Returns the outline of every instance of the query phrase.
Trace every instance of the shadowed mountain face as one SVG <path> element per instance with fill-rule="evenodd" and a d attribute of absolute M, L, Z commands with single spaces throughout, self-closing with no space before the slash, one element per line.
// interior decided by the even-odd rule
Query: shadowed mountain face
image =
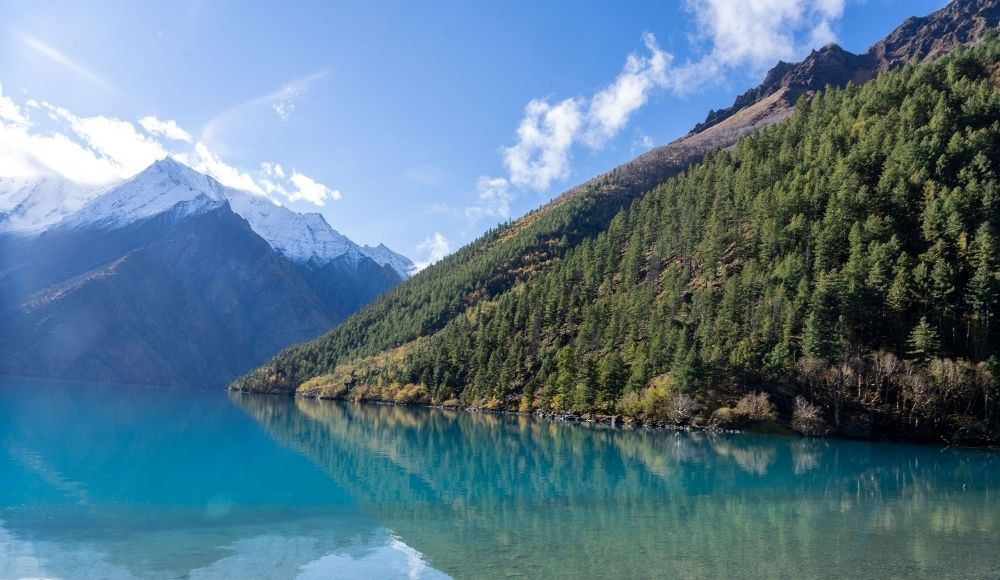
<path fill-rule="evenodd" d="M 400 282 L 399 276 L 389 265 L 380 265 L 367 258 L 354 262 L 343 256 L 321 265 L 313 263 L 295 265 L 298 274 L 327 308 L 330 318 L 335 321 L 340 321 L 367 304 L 375 297 Z"/>
<path fill-rule="evenodd" d="M 84 231 L 50 235 L 9 248 L 5 258 L 33 276 L 18 276 L 20 287 L 14 287 L 13 276 L 3 277 L 4 310 L 0 346 L 0 374 L 64 377 L 99 381 L 212 387 L 220 385 L 288 344 L 317 335 L 334 323 L 331 313 L 290 264 L 274 253 L 265 241 L 251 231 L 246 222 L 224 207 L 174 223 L 165 218 L 115 232 Z"/>
<path fill-rule="evenodd" d="M 402 280 L 398 270 L 409 261 L 383 248 L 385 263 L 379 263 L 317 217 L 297 214 L 223 186 L 170 160 L 161 161 L 132 180 L 99 197 L 40 234 L 0 233 L 0 374 L 112 382 L 217 388 L 291 344 L 313 338 Z M 235 213 L 230 201 L 239 205 L 250 218 Z M 305 221 L 308 232 L 295 229 Z"/>

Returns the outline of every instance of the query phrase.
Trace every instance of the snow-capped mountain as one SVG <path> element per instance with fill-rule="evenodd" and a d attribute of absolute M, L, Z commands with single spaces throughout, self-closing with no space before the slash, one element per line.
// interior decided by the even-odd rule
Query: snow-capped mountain
<path fill-rule="evenodd" d="M 58 178 L 0 181 L 0 374 L 144 384 L 165 384 L 218 388 L 286 347 L 318 336 L 406 278 L 413 267 L 409 260 L 384 247 L 360 246 L 333 229 L 320 214 L 294 212 L 260 195 L 234 189 L 171 159 L 164 159 L 122 183 L 100 190 L 82 188 Z"/>
<path fill-rule="evenodd" d="M 84 186 L 55 175 L 33 178 L 8 178 L 0 177 L 0 233 L 11 232 L 22 234 L 38 233 L 57 223 L 80 209 L 89 201 L 100 195 L 106 188 Z"/>
<path fill-rule="evenodd" d="M 360 247 L 360 252 L 369 257 L 377 263 L 382 264 L 387 264 L 391 267 L 405 279 L 414 271 L 415 265 L 407 258 L 393 251 L 383 244 L 376 246 L 370 246 L 366 245 Z"/>
<path fill-rule="evenodd" d="M 119 228 L 170 211 L 177 220 L 187 215 L 202 213 L 228 203 L 234 212 L 247 220 L 253 230 L 264 239 L 280 254 L 296 263 L 322 266 L 337 258 L 343 257 L 354 264 L 362 256 L 367 256 L 380 265 L 388 265 L 403 279 L 408 278 L 414 266 L 410 260 L 382 245 L 377 247 L 359 246 L 332 228 L 320 213 L 298 213 L 276 204 L 266 197 L 224 186 L 214 179 L 168 157 L 155 163 L 129 180 L 99 195 L 54 225 L 62 229 L 77 229 L 83 227 Z"/>

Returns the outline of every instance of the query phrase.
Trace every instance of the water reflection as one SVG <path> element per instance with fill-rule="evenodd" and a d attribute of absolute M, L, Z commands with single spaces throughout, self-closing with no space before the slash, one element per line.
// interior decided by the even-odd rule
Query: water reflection
<path fill-rule="evenodd" d="M 566 425 L 529 418 L 233 394 L 233 401 L 257 420 L 274 439 L 306 456 L 349 493 L 364 511 L 423 554 L 438 569 L 458 577 L 526 576 L 531 577 L 694 577 L 995 576 L 1000 574 L 1000 507 L 993 498 L 1000 468 L 996 452 L 795 438 L 611 429 L 600 425 Z"/>
<path fill-rule="evenodd" d="M 121 578 L 454 577 L 1000 577 L 1000 508 L 995 499 L 1000 457 L 994 452 L 775 437 L 614 429 L 600 425 L 568 425 L 529 418 L 205 392 L 0 381 L 0 577 Z"/>
<path fill-rule="evenodd" d="M 0 579 L 25 577 L 119 579 L 142 578 L 316 578 L 347 577 L 434 578 L 444 576 L 427 565 L 422 556 L 369 516 L 359 511 L 349 495 L 307 460 L 274 443 L 253 420 L 232 405 L 223 393 L 186 390 L 111 387 L 30 381 L 0 381 Z"/>

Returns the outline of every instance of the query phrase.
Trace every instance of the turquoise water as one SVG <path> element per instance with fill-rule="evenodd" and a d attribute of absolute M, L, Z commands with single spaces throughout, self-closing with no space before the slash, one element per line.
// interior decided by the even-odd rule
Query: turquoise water
<path fill-rule="evenodd" d="M 755 435 L 718 435 L 622 429 L 459 412 L 198 391 L 7 380 L 0 382 L 0 578 L 37 577 L 84 578 L 468 578 L 771 577 L 1000 578 L 1000 452 Z"/>

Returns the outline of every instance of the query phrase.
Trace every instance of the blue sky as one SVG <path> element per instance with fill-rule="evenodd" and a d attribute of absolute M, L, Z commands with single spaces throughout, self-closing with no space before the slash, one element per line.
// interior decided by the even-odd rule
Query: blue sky
<path fill-rule="evenodd" d="M 605 2 L 297 2 L 275 3 L 201 0 L 169 2 L 58 2 L 8 0 L 0 5 L 0 130 L 0 175 L 52 167 L 71 178 L 96 182 L 123 177 L 165 151 L 229 183 L 253 188 L 298 211 L 321 211 L 335 228 L 362 243 L 383 243 L 421 262 L 463 245 L 495 223 L 535 208 L 563 190 L 688 131 L 710 109 L 729 105 L 735 96 L 755 84 L 777 59 L 795 60 L 832 39 L 851 51 L 863 51 L 910 15 L 924 15 L 946 4 L 944 0 L 665 0 L 611 5 Z"/>

